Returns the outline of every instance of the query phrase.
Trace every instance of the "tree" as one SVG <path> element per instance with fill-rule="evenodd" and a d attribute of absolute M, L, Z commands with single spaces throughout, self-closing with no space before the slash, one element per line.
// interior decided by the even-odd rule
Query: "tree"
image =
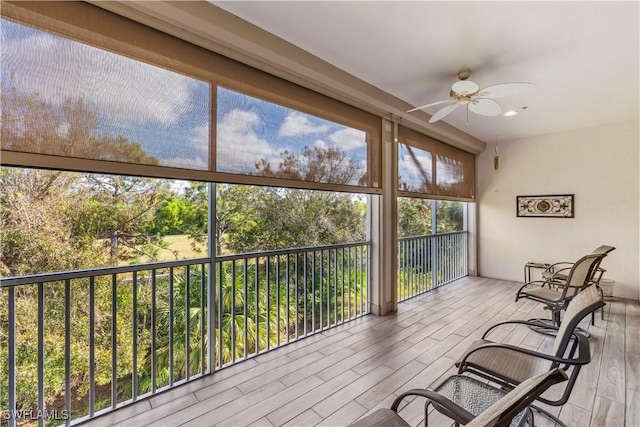
<path fill-rule="evenodd" d="M 440 200 L 437 203 L 436 213 L 437 219 L 437 232 L 440 233 L 456 231 L 460 231 L 464 229 L 464 206 L 463 202 Z"/>
<path fill-rule="evenodd" d="M 262 159 L 255 164 L 255 174 L 257 175 L 302 181 L 307 181 L 337 184 L 352 184 L 358 181 L 362 172 L 357 164 L 353 163 L 338 147 L 323 148 L 316 146 L 312 148 L 305 147 L 301 154 L 293 154 L 286 150 L 281 154 L 282 160 L 275 171 L 267 159 Z"/>
<path fill-rule="evenodd" d="M 0 173 L 0 275 L 7 277 L 59 271 L 70 271 L 107 265 L 112 262 L 137 256 L 134 251 L 142 237 L 146 219 L 151 215 L 164 184 L 131 180 L 126 178 L 4 167 Z M 100 134 L 98 116 L 86 102 L 66 100 L 60 108 L 46 102 L 36 94 L 25 95 L 2 85 L 2 148 L 8 150 L 139 163 L 157 164 L 157 160 L 144 152 L 139 144 L 129 141 L 125 137 Z M 33 343 L 37 341 L 38 287 L 31 285 L 17 287 L 15 294 L 17 335 L 16 344 L 16 364 L 19 370 L 28 374 L 21 378 L 17 387 L 18 409 L 33 409 L 37 396 L 37 352 L 33 352 Z M 59 333 L 65 329 L 65 292 L 63 283 L 53 282 L 45 284 L 45 369 L 49 374 L 44 377 L 47 404 L 51 409 L 64 390 L 64 369 L 65 351 Z M 72 280 L 70 303 L 71 379 L 74 394 L 82 395 L 87 389 L 86 367 L 89 363 L 86 345 L 88 334 L 88 286 L 85 280 Z M 109 360 L 110 342 L 108 331 L 111 304 L 110 277 L 99 277 L 95 280 L 96 385 L 108 384 L 110 372 Z M 132 328 L 131 310 L 125 310 L 132 300 L 131 289 L 118 287 L 118 342 L 124 342 L 122 335 Z M 99 243 L 113 234 L 117 234 L 116 251 L 112 242 L 106 252 Z M 0 359 L 7 360 L 6 336 L 0 335 Z M 0 294 L 0 306 L 7 307 L 8 293 L 4 288 Z M 8 311 L 0 310 L 0 324 L 8 325 Z M 8 369 L 1 369 L 0 384 L 7 384 Z M 131 370 L 121 362 L 132 358 L 119 358 L 118 372 Z M 3 393 L 0 397 L 0 407 L 8 407 Z M 123 243 L 132 251 L 128 254 L 120 250 Z"/>
<path fill-rule="evenodd" d="M 397 218 L 398 236 L 403 237 L 424 235 L 428 235 L 432 233 L 432 217 L 431 200 L 427 199 L 410 198 L 400 197 L 397 202 L 398 220 Z"/>
<path fill-rule="evenodd" d="M 223 202 L 217 208 L 219 217 L 227 222 L 223 231 L 228 231 L 223 242 L 233 251 L 242 252 L 282 248 L 323 245 L 344 242 L 360 241 L 366 239 L 366 206 L 362 198 L 344 193 L 268 187 L 246 187 L 241 189 L 223 188 L 221 196 Z M 358 178 L 359 170 L 338 148 L 306 148 L 299 156 L 288 152 L 282 154 L 283 161 L 274 169 L 265 158 L 256 163 L 256 175 L 316 182 L 329 182 L 337 184 L 349 184 Z"/>
<path fill-rule="evenodd" d="M 117 264 L 119 260 L 134 260 L 143 255 L 155 260 L 158 248 L 166 246 L 161 237 L 146 232 L 148 226 L 153 220 L 157 206 L 169 193 L 168 182 L 155 179 L 95 174 L 87 174 L 78 182 L 73 195 L 73 209 L 67 212 L 73 223 L 72 233 L 79 240 L 89 246 L 103 240 L 109 248 L 109 256 L 112 264 Z"/>
<path fill-rule="evenodd" d="M 217 254 L 223 254 L 223 247 L 239 252 L 250 251 L 260 246 L 255 240 L 258 236 L 255 229 L 260 226 L 256 219 L 259 215 L 260 208 L 258 204 L 264 189 L 257 187 L 239 185 L 217 184 L 216 189 L 216 216 L 215 245 Z"/>
<path fill-rule="evenodd" d="M 72 204 L 68 197 L 69 191 L 79 181 L 79 175 L 65 172 L 9 168 L 4 167 L 0 172 L 0 243 L 2 247 L 0 254 L 3 276 L 14 276 L 55 271 L 66 271 L 104 264 L 104 259 L 100 253 L 88 250 L 75 239 L 72 232 L 73 220 L 62 214 L 72 210 Z"/>
<path fill-rule="evenodd" d="M 1 132 L 2 146 L 5 150 L 37 153 L 71 157 L 157 165 L 159 161 L 146 153 L 140 144 L 130 141 L 121 135 L 110 135 L 100 132 L 100 122 L 98 114 L 86 100 L 66 98 L 60 108 L 44 100 L 37 94 L 22 94 L 14 87 L 2 87 L 2 118 L 3 124 Z"/>

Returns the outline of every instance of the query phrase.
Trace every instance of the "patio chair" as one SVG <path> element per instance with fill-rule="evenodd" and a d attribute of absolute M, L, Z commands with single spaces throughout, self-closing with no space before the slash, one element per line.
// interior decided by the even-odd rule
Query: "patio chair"
<path fill-rule="evenodd" d="M 588 338 L 576 330 L 578 323 L 586 316 L 605 305 L 598 293 L 596 286 L 592 284 L 580 292 L 570 301 L 563 320 L 559 327 L 547 326 L 556 332 L 552 350 L 549 354 L 512 345 L 490 341 L 487 337 L 490 332 L 501 326 L 510 324 L 531 326 L 540 323 L 533 321 L 508 321 L 496 324 L 487 330 L 480 340 L 475 341 L 456 363 L 459 374 L 468 372 L 496 383 L 508 389 L 516 386 L 531 377 L 558 367 L 568 374 L 569 379 L 560 397 L 556 398 L 538 396 L 538 401 L 554 406 L 560 406 L 567 402 L 582 366 L 590 362 L 590 352 Z M 538 412 L 543 414 L 560 425 L 565 425 L 550 413 L 540 408 L 531 406 Z"/>
<path fill-rule="evenodd" d="M 517 291 L 515 301 L 524 298 L 545 304 L 545 308 L 551 311 L 551 319 L 528 319 L 530 320 L 545 324 L 544 326 L 531 328 L 542 332 L 547 331 L 546 326 L 558 327 L 560 325 L 561 313 L 567 306 L 570 301 L 582 290 L 591 284 L 594 272 L 606 254 L 602 253 L 599 254 L 590 254 L 583 257 L 571 265 L 571 267 L 563 280 L 547 280 L 533 281 L 525 284 Z"/>
<path fill-rule="evenodd" d="M 406 392 L 395 399 L 390 409 L 382 408 L 352 424 L 351 427 L 409 427 L 408 423 L 398 415 L 398 408 L 400 404 L 406 397 L 415 396 L 421 396 L 427 399 L 425 407 L 425 427 L 428 427 L 428 405 L 433 404 L 436 409 L 449 417 L 457 424 L 461 424 L 470 427 L 482 427 L 522 425 L 526 419 L 533 425 L 529 417 L 531 413 L 527 406 L 552 385 L 567 380 L 566 374 L 561 370 L 556 368 L 526 380 L 509 392 L 489 386 L 485 383 L 468 376 L 454 375 L 446 380 L 443 384 L 457 384 L 451 387 L 445 387 L 451 392 L 447 393 L 426 389 L 413 389 Z"/>
<path fill-rule="evenodd" d="M 555 262 L 557 263 L 550 264 L 548 268 L 541 273 L 542 279 L 546 281 L 561 282 L 566 282 L 567 276 L 574 263 L 570 262 Z M 592 252 L 592 255 L 596 255 L 607 254 L 616 249 L 615 247 L 607 245 L 601 245 Z M 599 264 L 594 268 L 592 280 L 594 283 L 598 283 L 606 270 L 602 269 Z"/>
<path fill-rule="evenodd" d="M 541 274 L 543 280 L 556 284 L 561 284 L 566 283 L 567 277 L 570 270 L 574 263 L 568 262 L 557 262 L 549 265 Z M 602 298 L 603 292 L 599 285 L 602 278 L 606 270 L 601 267 L 601 263 L 604 257 L 602 257 L 592 272 L 591 282 L 595 283 Z M 609 254 L 609 253 L 617 248 L 607 245 L 601 245 L 592 252 L 593 255 Z M 604 308 L 601 311 L 601 319 L 604 319 Z M 594 324 L 594 314 L 592 314 L 592 324 Z"/>

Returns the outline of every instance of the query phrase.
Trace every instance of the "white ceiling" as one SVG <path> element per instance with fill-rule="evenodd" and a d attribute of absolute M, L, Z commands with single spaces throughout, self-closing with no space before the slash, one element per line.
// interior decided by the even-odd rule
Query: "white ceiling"
<path fill-rule="evenodd" d="M 521 113 L 513 117 L 485 117 L 470 113 L 468 126 L 464 109 L 460 108 L 445 118 L 445 122 L 486 142 L 502 141 L 622 121 L 638 119 L 640 99 L 640 2 L 525 2 L 339 1 L 211 1 L 217 6 L 293 44 L 380 89 L 416 106 L 447 98 L 458 71 L 465 68 L 472 69 L 471 79 L 482 87 L 505 82 L 531 82 L 538 86 L 534 93 L 499 100 L 504 110 L 515 109 Z M 425 110 L 430 114 L 436 113 L 438 106 Z"/>

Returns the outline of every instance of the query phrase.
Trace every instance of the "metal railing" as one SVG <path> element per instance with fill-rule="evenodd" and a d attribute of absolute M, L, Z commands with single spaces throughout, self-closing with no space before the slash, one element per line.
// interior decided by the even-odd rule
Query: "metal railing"
<path fill-rule="evenodd" d="M 212 275 L 210 258 L 204 258 L 8 278 L 0 282 L 0 360 L 8 361 L 0 366 L 0 424 L 12 426 L 27 423 L 70 425 L 112 410 L 245 359 L 369 313 L 368 290 L 370 242 L 301 248 L 216 257 Z"/>
<path fill-rule="evenodd" d="M 468 232 L 461 231 L 448 233 L 398 238 L 398 269 L 397 292 L 399 302 L 416 296 L 465 276 L 468 274 L 467 261 L 467 246 Z"/>

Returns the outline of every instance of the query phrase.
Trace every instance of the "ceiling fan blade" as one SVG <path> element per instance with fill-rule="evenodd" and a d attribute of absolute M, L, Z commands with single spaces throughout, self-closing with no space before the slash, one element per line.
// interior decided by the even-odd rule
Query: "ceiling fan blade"
<path fill-rule="evenodd" d="M 455 104 L 447 106 L 439 110 L 433 115 L 429 121 L 429 123 L 433 123 L 443 118 L 453 111 L 460 105 L 459 103 L 455 103 Z"/>
<path fill-rule="evenodd" d="M 531 83 L 507 83 L 503 84 L 500 84 L 489 86 L 479 91 L 483 97 L 492 98 L 500 98 L 513 96 L 525 94 L 533 91 L 536 87 L 536 85 Z"/>
<path fill-rule="evenodd" d="M 451 103 L 456 102 L 449 99 L 448 100 L 444 100 L 435 102 L 418 107 L 408 110 L 407 113 L 408 113 L 426 108 L 437 105 L 445 103 Z"/>
<path fill-rule="evenodd" d="M 477 114 L 488 116 L 495 116 L 500 114 L 502 110 L 500 106 L 497 102 L 492 99 L 484 98 L 476 99 L 470 103 L 468 105 L 469 110 Z"/>

